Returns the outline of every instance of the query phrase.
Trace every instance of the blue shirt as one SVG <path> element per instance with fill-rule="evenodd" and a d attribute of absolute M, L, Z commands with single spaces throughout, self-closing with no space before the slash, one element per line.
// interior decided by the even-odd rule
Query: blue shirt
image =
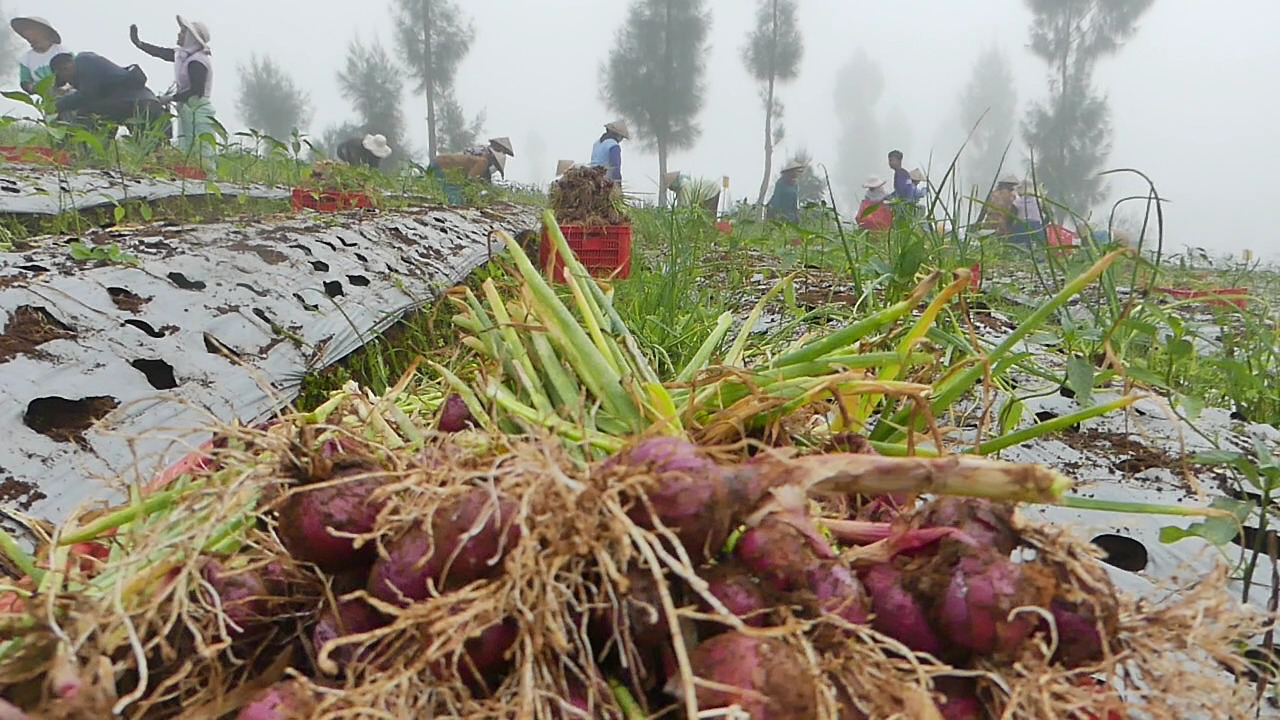
<path fill-rule="evenodd" d="M 599 141 L 593 146 L 590 163 L 591 166 L 604 167 L 608 168 L 608 178 L 615 181 L 621 181 L 621 151 L 620 144 L 612 138 L 606 138 Z"/>
<path fill-rule="evenodd" d="M 58 111 L 78 110 L 86 106 L 109 97 L 116 97 L 124 99 L 139 99 L 150 94 L 145 87 L 136 87 L 128 70 L 95 53 L 83 52 L 75 56 L 76 77 L 72 84 L 75 91 L 58 99 L 57 104 Z"/>
<path fill-rule="evenodd" d="M 894 177 L 894 198 L 912 203 L 916 202 L 918 198 L 914 181 L 912 180 L 908 171 L 902 168 L 898 168 L 895 172 Z"/>

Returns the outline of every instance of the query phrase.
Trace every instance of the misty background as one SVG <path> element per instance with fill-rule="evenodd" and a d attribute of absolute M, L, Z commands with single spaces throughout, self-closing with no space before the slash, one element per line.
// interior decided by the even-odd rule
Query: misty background
<path fill-rule="evenodd" d="M 906 168 L 922 167 L 939 180 L 968 131 L 962 100 L 977 68 L 1005 67 L 1014 92 L 1012 172 L 1026 174 L 1021 128 L 1030 103 L 1046 99 L 1048 66 L 1030 51 L 1032 14 L 1023 0 L 917 0 L 907 3 L 800 0 L 797 19 L 805 47 L 797 79 L 778 87 L 785 133 L 775 152 L 770 188 L 780 166 L 802 150 L 830 171 L 839 202 L 846 207 L 867 175 L 889 176 L 884 157 L 891 148 L 904 151 Z M 1272 77 L 1280 62 L 1280 45 L 1269 37 L 1280 16 L 1277 0 L 1155 0 L 1122 48 L 1097 62 L 1093 86 L 1108 98 L 1113 131 L 1106 168 L 1134 167 L 1148 174 L 1166 199 L 1166 244 L 1233 253 L 1246 248 L 1272 256 L 1269 224 L 1252 216 L 1268 206 L 1280 157 L 1274 114 L 1280 109 L 1280 84 Z M 4 15 L 43 15 L 59 29 L 69 50 L 98 52 L 121 64 L 142 64 L 158 93 L 171 83 L 172 68 L 134 49 L 127 38 L 130 23 L 138 24 L 144 41 L 172 45 L 177 32 L 175 12 L 209 25 L 214 51 L 214 101 L 220 121 L 232 132 L 246 127 L 236 107 L 241 67 L 254 54 L 270 56 L 309 98 L 313 113 L 305 131 L 314 137 L 357 118 L 338 81 L 351 40 L 380 41 L 393 59 L 399 59 L 392 0 L 351 3 L 338 0 L 221 0 L 216 2 L 133 0 L 0 0 Z M 458 66 L 453 97 L 468 119 L 483 112 L 481 138 L 509 135 L 516 149 L 506 173 L 513 182 L 546 184 L 559 158 L 584 162 L 604 123 L 615 118 L 601 97 L 601 71 L 631 4 L 625 0 L 487 0 L 458 4 L 475 26 L 474 42 Z M 671 152 L 668 168 L 703 177 L 730 177 L 732 198 L 756 200 L 764 168 L 764 113 L 757 84 L 745 68 L 741 52 L 755 23 L 755 2 L 711 0 L 700 138 L 692 147 Z M 427 155 L 426 102 L 406 72 L 402 105 L 407 142 L 420 159 Z M 629 191 L 655 193 L 659 162 L 633 142 L 624 144 L 624 173 Z M 1114 178 L 1093 214 L 1105 214 L 1115 198 L 1145 193 L 1145 185 L 1133 178 Z M 878 71 L 881 89 L 873 104 L 865 85 Z M 1 84 L 16 87 L 16 66 Z M 6 101 L 0 111 L 19 112 Z M 869 117 L 875 131 L 861 131 Z"/>

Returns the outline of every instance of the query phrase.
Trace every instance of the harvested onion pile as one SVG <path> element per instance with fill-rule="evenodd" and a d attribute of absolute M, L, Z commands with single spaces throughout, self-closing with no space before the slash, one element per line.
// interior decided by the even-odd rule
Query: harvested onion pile
<path fill-rule="evenodd" d="M 1247 713 L 1253 693 L 1216 668 L 1243 669 L 1232 643 L 1257 631 L 1258 621 L 1224 599 L 1217 576 L 1162 607 L 1146 607 L 1116 592 L 1088 549 L 1050 528 L 1024 526 L 1009 505 L 950 496 L 916 503 L 913 492 L 962 487 L 965 476 L 1011 474 L 1029 483 L 1057 481 L 1048 471 L 981 460 L 927 460 L 844 454 L 720 462 L 674 437 L 645 440 L 587 468 L 575 464 L 559 442 L 464 433 L 432 435 L 421 449 L 390 449 L 359 427 L 280 423 L 264 431 L 235 430 L 163 513 L 143 514 L 92 543 L 101 559 L 70 560 L 56 551 L 36 593 L 11 604 L 0 634 L 0 678 L 12 717 L 93 717 L 275 719 L 294 717 L 626 718 L 681 717 L 733 705 L 757 720 L 828 718 L 1181 717 Z"/>

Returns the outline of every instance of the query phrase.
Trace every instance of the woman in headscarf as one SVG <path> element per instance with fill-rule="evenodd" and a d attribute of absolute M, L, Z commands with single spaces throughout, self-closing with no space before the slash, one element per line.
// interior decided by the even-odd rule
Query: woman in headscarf
<path fill-rule="evenodd" d="M 134 45 L 144 52 L 159 59 L 174 63 L 175 71 L 174 92 L 161 98 L 162 103 L 176 103 L 179 129 L 177 142 L 180 149 L 189 154 L 196 146 L 201 163 L 205 165 L 212 155 L 213 146 L 200 138 L 215 133 L 214 109 L 210 99 L 213 85 L 213 71 L 210 44 L 211 37 L 208 28 L 202 22 L 189 22 L 180 16 L 176 17 L 179 30 L 176 47 L 160 47 L 142 41 L 139 37 L 137 25 L 130 25 L 130 38 Z"/>
<path fill-rule="evenodd" d="M 30 45 L 30 49 L 21 56 L 19 62 L 19 71 L 20 87 L 26 93 L 34 93 L 40 81 L 54 74 L 51 65 L 52 58 L 67 52 L 61 45 L 62 40 L 60 34 L 48 21 L 38 17 L 15 17 L 10 22 L 12 29 Z"/>

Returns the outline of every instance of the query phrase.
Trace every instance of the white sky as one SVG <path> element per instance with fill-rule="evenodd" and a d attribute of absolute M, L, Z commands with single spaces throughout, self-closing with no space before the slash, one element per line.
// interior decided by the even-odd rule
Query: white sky
<path fill-rule="evenodd" d="M 1151 176 L 1167 199 L 1168 242 L 1175 248 L 1192 244 L 1227 253 L 1247 248 L 1273 255 L 1270 222 L 1252 216 L 1270 205 L 1280 153 L 1275 117 L 1280 108 L 1280 45 L 1271 37 L 1280 18 L 1279 0 L 1156 0 L 1137 36 L 1117 57 L 1104 61 L 1097 79 L 1110 96 L 1115 131 L 1109 167 L 1136 167 Z M 995 42 L 1013 59 L 1021 109 L 1044 94 L 1044 66 L 1026 51 L 1029 17 L 1021 0 L 914 0 L 902 3 L 855 0 L 801 0 L 801 19 L 807 45 L 801 79 L 783 89 L 788 136 L 779 157 L 805 146 L 835 174 L 833 140 L 839 128 L 831 97 L 836 69 L 861 45 L 882 62 L 888 88 L 881 109 L 900 108 L 910 127 L 884 131 L 885 142 L 907 152 L 907 165 L 945 165 L 953 152 L 955 108 L 979 51 Z M 459 74 L 456 92 L 468 112 L 487 112 L 486 134 L 512 136 L 518 155 L 507 167 L 513 181 L 546 182 L 559 158 L 584 160 L 610 114 L 599 99 L 598 69 L 626 12 L 626 0 L 461 0 L 477 24 L 477 39 Z M 236 129 L 237 66 L 254 51 L 270 53 L 310 92 L 316 109 L 313 133 L 353 116 L 337 91 L 335 75 L 352 35 L 377 36 L 392 47 L 391 0 L 348 3 L 337 0 L 0 0 L 7 15 L 30 13 L 50 18 L 73 49 L 97 51 L 123 64 L 140 62 L 161 91 L 172 71 L 131 48 L 127 25 L 136 21 L 148 42 L 170 43 L 175 35 L 174 12 L 207 22 L 215 48 L 216 104 L 223 122 Z M 750 0 L 710 0 L 714 24 L 706 77 L 709 93 L 701 119 L 705 134 L 695 148 L 674 155 L 671 168 L 711 177 L 730 175 L 734 197 L 754 197 L 763 167 L 761 114 L 755 88 L 742 66 L 740 51 L 753 17 Z M 652 191 L 657 163 L 633 147 L 626 150 L 623 170 L 637 191 Z M 406 97 L 405 109 L 414 144 L 425 148 L 422 99 Z M 1113 182 L 1116 198 L 1143 189 L 1137 180 Z M 859 178 L 886 168 L 849 169 Z"/>

